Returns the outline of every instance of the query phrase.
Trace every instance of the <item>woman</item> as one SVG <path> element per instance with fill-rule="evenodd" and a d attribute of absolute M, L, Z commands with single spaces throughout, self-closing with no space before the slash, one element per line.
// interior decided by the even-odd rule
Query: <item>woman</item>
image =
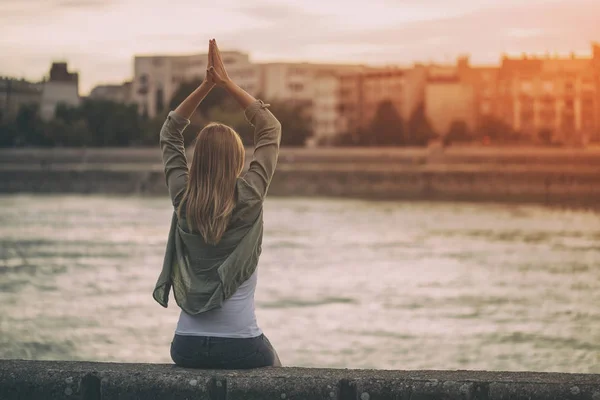
<path fill-rule="evenodd" d="M 171 346 L 171 357 L 177 365 L 190 368 L 213 368 L 242 369 L 281 365 L 277 354 L 257 324 L 254 306 L 254 295 L 257 282 L 256 268 L 261 251 L 263 227 L 263 202 L 276 166 L 281 135 L 281 125 L 263 102 L 254 98 L 234 83 L 226 73 L 215 39 L 209 41 L 209 64 L 205 78 L 201 85 L 173 111 L 169 114 L 159 134 L 168 189 L 175 209 L 172 220 L 163 268 L 153 294 L 156 301 L 167 308 L 169 292 L 172 286 L 175 299 L 182 310 Z M 255 145 L 254 157 L 247 172 L 242 176 L 245 151 L 239 136 L 231 127 L 212 122 L 200 132 L 196 140 L 191 164 L 188 169 L 182 134 L 195 110 L 215 84 L 225 88 L 245 110 L 246 119 L 255 127 L 254 139 Z"/>

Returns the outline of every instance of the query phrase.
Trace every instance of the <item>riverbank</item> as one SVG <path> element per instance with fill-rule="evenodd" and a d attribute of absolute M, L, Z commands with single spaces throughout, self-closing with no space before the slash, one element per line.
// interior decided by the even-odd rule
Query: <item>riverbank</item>
<path fill-rule="evenodd" d="M 0 360 L 0 398 L 7 400 L 25 399 L 32 400 L 74 399 L 89 400 L 133 399 L 188 399 L 192 398 L 212 400 L 293 399 L 353 400 L 422 399 L 482 399 L 493 400 L 516 399 L 542 400 L 551 399 L 577 399 L 600 400 L 600 376 L 592 374 L 572 374 L 517 372 L 457 371 L 408 371 L 271 368 L 243 371 L 218 371 L 185 369 L 167 364 L 133 364 L 8 360 Z"/>
<path fill-rule="evenodd" d="M 574 149 L 478 148 L 422 149 L 375 149 L 282 149 L 278 167 L 269 191 L 271 196 L 328 196 L 373 199 L 450 200 L 512 202 L 532 202 L 553 205 L 600 207 L 600 150 Z M 0 149 L 0 193 L 90 193 L 167 195 L 159 149 Z M 251 150 L 247 155 L 247 163 L 251 158 Z"/>

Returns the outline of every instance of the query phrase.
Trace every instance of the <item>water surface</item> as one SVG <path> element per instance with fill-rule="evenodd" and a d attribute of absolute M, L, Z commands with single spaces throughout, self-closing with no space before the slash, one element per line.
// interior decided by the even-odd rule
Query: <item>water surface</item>
<path fill-rule="evenodd" d="M 269 198 L 265 205 L 265 233 L 256 298 L 258 320 L 286 365 L 359 368 L 527 370 L 600 373 L 600 214 L 589 211 L 570 211 L 531 206 L 455 203 L 375 202 L 333 199 L 298 199 Z M 171 362 L 168 350 L 179 311 L 172 297 L 168 310 L 154 302 L 151 293 L 162 265 L 172 206 L 167 198 L 60 195 L 56 196 L 0 195 L 0 358 L 56 359 L 137 362 Z"/>

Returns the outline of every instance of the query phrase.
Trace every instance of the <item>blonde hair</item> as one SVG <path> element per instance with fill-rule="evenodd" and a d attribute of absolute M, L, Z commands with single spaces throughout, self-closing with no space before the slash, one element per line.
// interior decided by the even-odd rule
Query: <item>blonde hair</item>
<path fill-rule="evenodd" d="M 231 127 L 218 123 L 212 123 L 203 128 L 196 139 L 193 156 L 190 168 L 188 183 L 177 211 L 179 219 L 184 206 L 187 224 L 191 232 L 199 232 L 208 244 L 215 245 L 219 243 L 227 227 L 236 202 L 235 195 L 235 183 L 237 178 L 243 170 L 245 153 L 243 144 L 238 134 Z"/>

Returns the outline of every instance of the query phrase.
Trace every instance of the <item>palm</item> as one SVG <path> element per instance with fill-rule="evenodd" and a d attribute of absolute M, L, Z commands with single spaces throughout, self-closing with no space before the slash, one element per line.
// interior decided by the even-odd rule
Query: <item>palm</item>
<path fill-rule="evenodd" d="M 209 50 L 209 64 L 207 72 L 208 79 L 213 83 L 219 84 L 221 85 L 227 82 L 229 79 L 217 45 L 214 39 L 210 41 Z"/>

